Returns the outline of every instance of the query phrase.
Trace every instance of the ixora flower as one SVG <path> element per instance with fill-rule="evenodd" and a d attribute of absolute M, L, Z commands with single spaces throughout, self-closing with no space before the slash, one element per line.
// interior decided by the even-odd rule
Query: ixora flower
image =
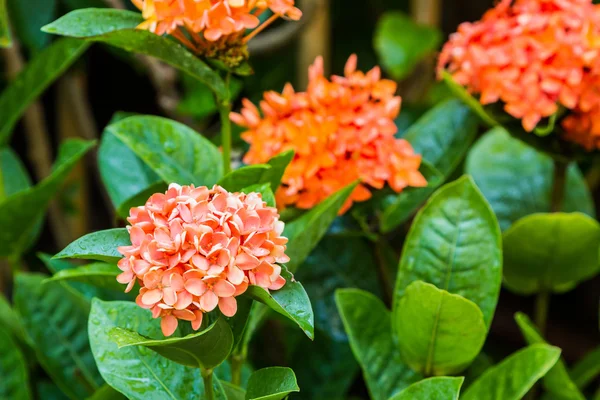
<path fill-rule="evenodd" d="M 597 87 L 591 90 L 588 85 L 599 80 L 592 75 L 597 75 L 600 52 L 600 8 L 589 0 L 502 0 L 479 21 L 474 23 L 463 23 L 443 48 L 439 61 L 439 70 L 447 70 L 456 82 L 466 87 L 471 93 L 478 94 L 481 103 L 485 105 L 501 101 L 507 113 L 521 120 L 525 130 L 532 131 L 543 118 L 549 117 L 563 109 L 586 113 L 598 107 L 600 98 L 597 94 Z M 577 120 L 570 120 L 566 126 L 576 131 L 588 124 L 586 116 Z"/>
<path fill-rule="evenodd" d="M 245 43 L 280 17 L 298 21 L 302 17 L 302 12 L 294 6 L 294 0 L 131 0 L 141 12 L 145 20 L 138 28 L 149 30 L 160 35 L 169 34 L 175 37 L 188 47 L 197 53 L 212 57 L 223 56 L 223 52 L 232 59 L 237 53 L 238 57 L 245 56 Z M 259 16 L 268 9 L 274 14 L 261 25 Z M 247 29 L 255 29 L 250 33 L 246 35 Z"/>
<path fill-rule="evenodd" d="M 160 317 L 162 330 L 165 336 L 171 336 L 178 326 L 178 320 L 191 321 L 193 329 L 199 330 L 204 314 L 218 307 L 223 314 L 231 318 L 237 311 L 236 297 L 244 293 L 249 285 L 257 285 L 267 290 L 277 290 L 284 286 L 285 280 L 281 275 L 281 267 L 277 264 L 289 261 L 285 253 L 287 239 L 281 235 L 284 227 L 275 208 L 268 207 L 259 193 L 230 193 L 216 184 L 212 189 L 206 187 L 182 186 L 171 184 L 165 194 L 159 193 L 152 195 L 144 206 L 132 208 L 128 220 L 132 246 L 119 247 L 119 251 L 124 257 L 117 265 L 122 272 L 117 279 L 120 283 L 127 284 L 126 292 L 131 291 L 136 281 L 141 287 L 136 302 L 141 307 L 151 310 L 154 318 Z"/>
<path fill-rule="evenodd" d="M 283 207 L 291 205 L 304 209 L 311 208 L 338 190 L 357 180 L 361 181 L 340 212 L 345 212 L 354 202 L 367 200 L 371 195 L 370 188 L 381 189 L 386 183 L 398 193 L 408 186 L 419 187 L 426 186 L 427 182 L 419 171 L 421 159 L 406 140 L 394 138 L 397 128 L 394 122 L 400 111 L 401 99 L 395 95 L 397 86 L 395 82 L 382 79 L 379 66 L 366 73 L 356 70 L 357 57 L 353 54 L 346 64 L 344 76 L 334 76 L 327 80 L 323 73 L 323 60 L 319 57 L 309 70 L 310 83 L 306 92 L 295 92 L 290 84 L 286 85 L 282 93 L 266 92 L 260 106 L 262 113 L 248 100 L 244 100 L 241 113 L 231 113 L 231 120 L 247 129 L 241 137 L 251 145 L 244 159 L 248 164 L 264 163 L 277 154 L 291 149 L 295 151 L 295 157 L 286 171 L 280 188 L 276 194 L 278 205 Z"/>

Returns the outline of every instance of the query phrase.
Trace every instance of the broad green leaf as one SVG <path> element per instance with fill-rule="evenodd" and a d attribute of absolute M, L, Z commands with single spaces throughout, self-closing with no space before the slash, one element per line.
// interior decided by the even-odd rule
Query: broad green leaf
<path fill-rule="evenodd" d="M 57 0 L 30 0 L 26 1 L 18 0 L 7 0 L 11 18 L 11 24 L 15 33 L 19 40 L 31 53 L 35 53 L 41 50 L 49 44 L 51 36 L 41 31 L 41 27 L 51 22 L 55 17 L 57 6 Z"/>
<path fill-rule="evenodd" d="M 255 302 L 250 298 L 241 296 L 236 298 L 237 306 L 237 311 L 233 317 L 223 317 L 228 323 L 231 329 L 233 336 L 233 344 L 232 348 L 235 349 L 244 338 L 252 307 Z"/>
<path fill-rule="evenodd" d="M 2 377 L 0 381 L 0 398 L 14 400 L 27 400 L 32 398 L 30 391 L 27 365 L 25 358 L 19 349 L 19 347 L 10 333 L 4 326 L 0 326 L 0 376 Z"/>
<path fill-rule="evenodd" d="M 221 381 L 221 384 L 227 397 L 227 400 L 245 400 L 246 396 L 246 391 L 242 388 L 226 381 Z"/>
<path fill-rule="evenodd" d="M 481 103 L 475 98 L 462 86 L 456 83 L 451 75 L 446 71 L 442 71 L 442 77 L 444 81 L 453 94 L 473 110 L 479 117 L 484 124 L 491 128 L 499 125 L 499 123 L 486 111 Z"/>
<path fill-rule="evenodd" d="M 440 31 L 434 28 L 415 23 L 411 17 L 401 12 L 394 11 L 383 14 L 377 25 L 374 40 L 374 46 L 383 67 L 395 80 L 400 80 L 408 76 L 424 57 L 434 52 L 443 39 Z"/>
<path fill-rule="evenodd" d="M 105 43 L 128 51 L 152 56 L 188 74 L 209 86 L 214 93 L 221 99 L 225 99 L 228 94 L 225 84 L 217 72 L 213 70 L 200 59 L 176 42 L 148 31 L 135 29 L 138 24 L 142 22 L 141 14 L 124 10 L 106 9 L 85 9 L 73 11 L 43 28 L 44 32 L 60 35 L 86 39 L 88 41 Z"/>
<path fill-rule="evenodd" d="M 64 141 L 61 146 L 51 174 L 36 186 L 18 193 L 0 202 L 0 224 L 3 228 L 0 232 L 0 258 L 22 253 L 31 241 L 31 237 L 39 225 L 38 221 L 42 218 L 51 199 L 59 189 L 61 185 L 75 165 L 94 144 L 93 142 L 88 142 L 76 139 Z"/>
<path fill-rule="evenodd" d="M 20 274 L 16 276 L 15 291 L 15 307 L 23 322 L 26 331 L 34 346 L 38 360 L 48 374 L 64 393 L 74 400 L 78 400 L 86 397 L 103 383 L 99 375 L 91 353 L 86 322 L 90 306 L 87 300 L 71 291 L 60 283 L 53 283 L 43 284 L 46 276 L 39 274 Z"/>
<path fill-rule="evenodd" d="M 107 126 L 106 132 L 110 132 L 126 145 L 152 170 L 166 183 L 177 183 L 181 185 L 194 184 L 198 186 L 212 186 L 222 177 L 221 155 L 219 151 L 213 144 L 190 128 L 180 123 L 164 118 L 149 116 L 132 116 Z"/>
<path fill-rule="evenodd" d="M 259 164 L 242 167 L 236 170 L 232 171 L 219 180 L 218 184 L 230 192 L 236 192 L 240 191 L 244 188 L 256 184 L 263 183 L 262 178 L 266 171 L 270 170 L 271 166 L 264 164 Z"/>
<path fill-rule="evenodd" d="M 27 189 L 31 187 L 31 180 L 24 165 L 13 150 L 7 147 L 0 149 L 0 202 L 5 198 Z"/>
<path fill-rule="evenodd" d="M 551 214 L 534 214 L 521 219 L 505 232 L 503 241 L 504 253 L 504 282 L 508 288 L 520 294 L 531 294 L 549 290 L 556 292 L 564 292 L 573 288 L 580 282 L 590 278 L 600 272 L 600 261 L 597 253 L 600 248 L 600 223 L 584 214 L 576 213 L 571 214 L 553 213 Z"/>
<path fill-rule="evenodd" d="M 123 256 L 117 251 L 117 247 L 122 246 L 127 246 L 131 245 L 130 237 L 126 228 L 115 228 L 96 232 L 88 234 L 74 241 L 53 258 L 57 259 L 72 258 L 93 260 L 116 264 Z"/>
<path fill-rule="evenodd" d="M 269 207 L 276 207 L 276 201 L 275 196 L 273 192 L 269 183 L 258 184 L 249 186 L 242 189 L 240 191 L 247 194 L 253 192 L 261 194 L 262 198 L 266 203 Z"/>
<path fill-rule="evenodd" d="M 585 398 L 571 379 L 569 375 L 565 363 L 560 358 L 553 367 L 546 374 L 543 379 L 543 385 L 547 392 L 554 396 L 553 398 L 564 400 L 585 400 Z M 526 341 L 529 345 L 538 344 L 548 344 L 528 317 L 522 313 L 516 313 L 515 319 Z"/>
<path fill-rule="evenodd" d="M 409 187 L 405 189 L 400 193 L 393 196 L 393 200 L 386 206 L 380 218 L 380 229 L 382 233 L 386 233 L 390 232 L 400 225 L 408 220 L 418 207 L 422 205 L 429 196 L 442 184 L 445 179 L 443 175 L 432 166 L 423 160 L 421 167 L 421 171 L 428 183 L 427 187 L 421 188 L 415 188 Z"/>
<path fill-rule="evenodd" d="M 535 344 L 519 351 L 507 358 L 497 365 L 489 369 L 461 395 L 461 400 L 520 400 L 533 386 L 543 376 L 556 364 L 560 357 L 561 350 L 551 346 L 540 344 Z"/>
<path fill-rule="evenodd" d="M 281 400 L 285 398 L 292 392 L 299 392 L 300 388 L 298 387 L 295 374 L 290 368 L 280 367 L 271 367 L 258 370 L 251 375 L 248 384 L 246 395 L 246 400 Z"/>
<path fill-rule="evenodd" d="M 204 330 L 181 338 L 170 338 L 159 340 L 152 340 L 134 331 L 117 327 L 108 332 L 109 336 L 120 348 L 132 346 L 142 346 L 151 349 L 164 357 L 183 365 L 208 370 L 213 369 L 227 359 L 233 346 L 233 335 L 228 324 L 223 318 L 219 318 L 217 321 Z"/>
<path fill-rule="evenodd" d="M 110 198 L 115 208 L 121 217 L 127 217 L 129 212 L 129 208 L 123 209 L 123 205 L 130 199 L 156 184 L 162 183 L 162 179 L 151 169 L 126 145 L 113 134 L 109 131 L 104 131 L 98 151 L 98 165 L 102 180 Z M 151 196 L 146 196 L 145 200 Z"/>
<path fill-rule="evenodd" d="M 400 393 L 392 397 L 390 400 L 458 400 L 461 387 L 465 378 L 461 377 L 433 377 L 415 383 Z"/>
<path fill-rule="evenodd" d="M 86 400 L 120 400 L 124 398 L 120 393 L 107 384 L 104 384 L 102 387 L 95 391 L 93 395 Z"/>
<path fill-rule="evenodd" d="M 58 272 L 51 277 L 47 282 L 63 281 L 72 282 L 79 282 L 89 284 L 99 288 L 110 289 L 120 291 L 124 291 L 124 286 L 120 284 L 116 281 L 116 278 L 121 272 L 115 264 L 101 263 L 94 263 L 87 265 L 78 267 L 71 269 L 65 269 Z"/>
<path fill-rule="evenodd" d="M 476 304 L 459 295 L 451 294 L 432 285 L 421 281 L 417 281 L 410 284 L 399 301 L 392 315 L 392 321 L 398 345 L 404 361 L 413 369 L 427 376 L 457 374 L 466 368 L 475 358 L 479 353 L 485 341 L 487 331 L 481 311 Z"/>
<path fill-rule="evenodd" d="M 0 327 L 4 327 L 8 328 L 10 333 L 16 338 L 23 343 L 27 343 L 27 337 L 21 322 L 15 311 L 11 306 L 11 305 L 4 295 L 0 292 Z"/>
<path fill-rule="evenodd" d="M 336 290 L 336 302 L 346 330 L 352 350 L 363 371 L 364 377 L 372 400 L 387 400 L 392 396 L 423 378 L 420 374 L 416 373 L 403 362 L 392 335 L 390 314 L 381 300 L 367 292 L 355 289 Z"/>
<path fill-rule="evenodd" d="M 587 355 L 577 363 L 573 367 L 570 372 L 570 375 L 573 381 L 579 389 L 583 389 L 600 374 L 600 346 Z"/>
<path fill-rule="evenodd" d="M 268 291 L 258 286 L 253 285 L 249 286 L 245 294 L 258 301 L 266 305 L 275 311 L 288 318 L 299 326 L 309 338 L 314 339 L 314 316 L 310 300 L 303 287 L 288 270 L 285 266 L 282 266 L 281 276 L 286 279 L 286 283 L 281 289 Z"/>
<path fill-rule="evenodd" d="M 287 267 L 291 272 L 295 272 L 317 245 L 337 216 L 340 210 L 356 186 L 356 182 L 335 193 L 317 206 L 285 226 L 284 234 L 289 240 L 286 253 L 290 258 Z"/>
<path fill-rule="evenodd" d="M 425 160 L 440 172 L 447 178 L 457 167 L 464 157 L 475 138 L 478 130 L 478 119 L 467 107 L 457 100 L 451 99 L 438 105 L 421 117 L 403 136 L 413 147 L 416 153 L 421 154 Z"/>
<path fill-rule="evenodd" d="M 16 124 L 31 103 L 56 79 L 77 60 L 89 46 L 87 43 L 73 39 L 62 39 L 57 41 L 33 58 L 21 72 L 0 95 L 0 145 L 8 142 Z"/>
<path fill-rule="evenodd" d="M 497 216 L 503 231 L 520 218 L 535 213 L 550 212 L 550 203 L 554 166 L 552 159 L 517 139 L 511 137 L 509 133 L 502 128 L 495 128 L 484 135 L 472 148 L 467 158 L 465 169 L 473 178 L 489 202 Z M 582 212 L 593 217 L 595 213 L 592 197 L 581 173 L 576 165 L 572 164 L 568 170 L 563 212 Z"/>
<path fill-rule="evenodd" d="M 294 150 L 289 150 L 275 156 L 266 163 L 272 167 L 270 170 L 266 171 L 262 178 L 264 182 L 268 182 L 271 184 L 271 188 L 275 193 L 281 184 L 281 181 L 287 168 L 293 159 L 295 155 Z"/>
<path fill-rule="evenodd" d="M 12 44 L 10 29 L 6 0 L 0 0 L 0 47 L 10 47 Z"/>
<path fill-rule="evenodd" d="M 409 284 L 419 280 L 430 283 L 443 290 L 460 295 L 473 302 L 482 310 L 487 327 L 491 323 L 498 299 L 502 276 L 501 234 L 494 214 L 470 177 L 465 176 L 439 189 L 416 216 L 405 242 L 396 282 L 394 297 L 394 311 L 397 307 L 399 302 Z"/>
<path fill-rule="evenodd" d="M 125 219 L 129 217 L 131 208 L 136 207 L 143 206 L 153 194 L 160 193 L 165 193 L 168 189 L 168 185 L 161 181 L 150 186 L 145 189 L 141 192 L 125 200 L 117 209 L 117 213 L 121 218 Z"/>

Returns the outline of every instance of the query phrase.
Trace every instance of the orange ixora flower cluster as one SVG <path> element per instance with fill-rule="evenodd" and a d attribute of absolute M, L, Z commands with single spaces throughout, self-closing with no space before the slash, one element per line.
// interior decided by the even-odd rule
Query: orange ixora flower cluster
<path fill-rule="evenodd" d="M 167 192 L 152 195 L 144 206 L 132 208 L 128 220 L 131 225 L 129 229 L 132 245 L 118 248 L 119 252 L 125 256 L 118 264 L 121 273 L 116 280 L 127 285 L 126 292 L 130 291 L 137 281 L 141 287 L 136 302 L 141 307 L 151 310 L 154 318 L 160 317 L 162 330 L 165 336 L 172 336 L 178 325 L 178 320 L 191 321 L 193 329 L 198 330 L 202 324 L 203 313 L 213 311 L 217 306 L 224 315 L 231 317 L 237 312 L 236 296 L 243 294 L 249 285 L 256 285 L 268 290 L 277 290 L 284 286 L 285 280 L 281 275 L 281 266 L 277 265 L 290 260 L 285 254 L 287 239 L 281 236 L 284 227 L 275 208 L 267 207 L 260 194 L 230 193 L 218 186 L 211 188 L 171 184 Z"/>
<path fill-rule="evenodd" d="M 469 91 L 480 96 L 481 103 L 485 105 L 502 101 L 506 112 L 522 121 L 524 129 L 531 132 L 543 118 L 549 117 L 558 112 L 560 108 L 588 112 L 591 104 L 597 105 L 600 98 L 588 88 L 591 74 L 599 69 L 593 65 L 599 62 L 600 50 L 597 39 L 600 35 L 600 8 L 589 0 L 502 0 L 479 21 L 474 23 L 463 23 L 444 47 L 439 60 L 439 70 L 447 69 L 457 83 L 467 87 Z M 567 125 L 581 126 L 582 122 L 573 121 Z"/>
<path fill-rule="evenodd" d="M 397 86 L 395 82 L 382 79 L 379 66 L 366 73 L 357 70 L 357 57 L 353 54 L 346 64 L 344 76 L 324 77 L 322 59 L 318 58 L 309 71 L 310 82 L 306 92 L 295 92 L 290 84 L 286 85 L 282 93 L 266 92 L 260 106 L 263 116 L 250 101 L 245 100 L 240 114 L 232 113 L 231 117 L 234 122 L 248 129 L 241 135 L 251 146 L 244 159 L 247 164 L 264 163 L 277 154 L 291 149 L 295 151 L 295 157 L 285 173 L 281 187 L 276 194 L 280 207 L 291 205 L 304 209 L 311 208 L 345 186 L 357 180 L 362 182 L 354 191 L 342 210 L 346 211 L 354 201 L 364 201 L 372 196 L 369 187 L 380 189 L 387 183 L 394 191 L 399 192 L 408 186 L 419 187 L 426 186 L 427 182 L 419 171 L 421 156 L 415 154 L 410 144 L 406 140 L 394 138 L 397 128 L 394 122 L 400 111 L 401 99 L 395 95 Z"/>
<path fill-rule="evenodd" d="M 242 45 L 259 32 L 279 17 L 283 17 L 293 20 L 299 20 L 303 14 L 294 4 L 294 0 L 131 0 L 142 12 L 145 21 L 138 28 L 149 30 L 160 35 L 165 34 L 171 34 L 187 46 L 198 53 L 204 53 L 228 47 Z M 265 10 L 271 10 L 274 14 L 261 25 L 259 17 Z M 245 36 L 246 29 L 255 29 L 251 33 Z"/>

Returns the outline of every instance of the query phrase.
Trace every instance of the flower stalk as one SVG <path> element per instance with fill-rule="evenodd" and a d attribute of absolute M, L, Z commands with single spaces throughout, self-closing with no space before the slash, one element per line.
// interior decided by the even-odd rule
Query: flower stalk
<path fill-rule="evenodd" d="M 232 106 L 230 96 L 230 86 L 231 74 L 227 72 L 226 81 L 226 85 L 228 92 L 227 99 L 220 102 L 219 110 L 221 123 L 223 168 L 224 174 L 228 174 L 231 170 L 231 159 L 232 137 L 230 114 L 232 110 Z"/>
<path fill-rule="evenodd" d="M 205 399 L 208 400 L 214 400 L 215 396 L 214 397 L 213 382 L 213 371 L 212 369 L 206 370 L 202 369 L 202 372 L 201 372 L 204 384 L 205 394 Z"/>

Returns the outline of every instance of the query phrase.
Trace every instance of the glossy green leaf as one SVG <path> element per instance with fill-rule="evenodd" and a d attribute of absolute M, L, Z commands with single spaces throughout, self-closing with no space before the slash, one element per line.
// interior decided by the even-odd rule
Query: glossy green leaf
<path fill-rule="evenodd" d="M 455 170 L 466 154 L 477 134 L 478 128 L 477 116 L 458 100 L 450 99 L 438 105 L 424 115 L 414 124 L 408 130 L 403 136 L 413 147 L 416 153 L 421 154 L 425 160 L 440 172 L 447 178 Z"/>
<path fill-rule="evenodd" d="M 287 267 L 291 272 L 295 272 L 317 245 L 337 216 L 340 210 L 356 186 L 355 183 L 335 193 L 317 206 L 285 226 L 284 234 L 289 240 L 286 253 L 290 258 Z"/>
<path fill-rule="evenodd" d="M 245 294 L 258 301 L 266 305 L 275 311 L 288 318 L 299 326 L 310 339 L 314 338 L 314 316 L 310 300 L 300 282 L 296 281 L 293 275 L 289 272 L 285 266 L 282 266 L 281 276 L 286 279 L 286 283 L 280 290 L 268 291 L 258 286 L 253 285 L 249 286 Z"/>
<path fill-rule="evenodd" d="M 19 349 L 19 347 L 9 331 L 0 325 L 0 375 L 2 378 L 0 381 L 0 398 L 4 399 L 19 400 L 27 400 L 32 398 L 29 387 L 28 369 L 25 358 Z"/>
<path fill-rule="evenodd" d="M 123 271 L 119 270 L 115 264 L 101 263 L 93 263 L 88 265 L 78 267 L 71 269 L 65 269 L 58 272 L 51 277 L 47 282 L 63 281 L 70 282 L 77 282 L 86 283 L 94 286 L 100 288 L 110 289 L 120 291 L 124 291 L 124 286 L 116 281 L 116 277 Z"/>
<path fill-rule="evenodd" d="M 221 99 L 226 98 L 228 93 L 224 82 L 216 71 L 214 71 L 200 59 L 176 42 L 148 31 L 134 29 L 142 20 L 141 14 L 124 10 L 106 9 L 84 9 L 74 11 L 45 26 L 42 31 L 49 33 L 85 39 L 89 41 L 105 43 L 128 51 L 152 56 L 188 74 L 209 86 L 214 93 Z"/>
<path fill-rule="evenodd" d="M 443 175 L 427 162 L 423 161 L 420 169 L 427 181 L 427 186 L 423 188 L 416 188 L 408 187 L 398 194 L 394 195 L 393 200 L 385 208 L 380 218 L 380 229 L 382 233 L 386 233 L 390 232 L 400 225 L 408 220 L 418 207 L 420 207 L 431 194 L 442 184 L 445 179 Z"/>
<path fill-rule="evenodd" d="M 221 384 L 227 397 L 227 400 L 245 400 L 246 392 L 243 388 L 240 387 L 226 381 L 221 381 Z"/>
<path fill-rule="evenodd" d="M 463 393 L 460 400 L 520 400 L 532 387 L 540 379 L 556 364 L 560 357 L 561 350 L 551 346 L 540 344 L 535 344 L 519 351 L 507 358 L 497 365 L 489 369 Z"/>
<path fill-rule="evenodd" d="M 166 358 L 186 366 L 211 370 L 226 360 L 230 353 L 233 345 L 233 335 L 229 326 L 223 318 L 219 319 L 203 331 L 180 338 L 170 338 L 159 340 L 152 340 L 133 331 L 117 327 L 108 332 L 110 338 L 118 344 L 119 348 L 134 346 L 142 346 L 151 349 Z"/>
<path fill-rule="evenodd" d="M 236 192 L 240 191 L 244 188 L 256 184 L 263 183 L 262 178 L 267 171 L 271 169 L 271 166 L 264 164 L 259 164 L 242 167 L 236 170 L 232 171 L 219 180 L 218 184 L 230 192 Z"/>
<path fill-rule="evenodd" d="M 569 375 L 565 364 L 561 358 L 556 363 L 547 373 L 543 379 L 543 385 L 547 392 L 551 394 L 555 399 L 568 400 L 585 400 L 585 398 L 571 379 Z M 526 341 L 529 345 L 538 344 L 548 344 L 528 317 L 522 313 L 516 313 L 515 319 Z"/>
<path fill-rule="evenodd" d="M 465 168 L 467 173 L 471 174 L 496 214 L 503 231 L 520 218 L 535 213 L 550 212 L 550 203 L 554 166 L 550 157 L 514 138 L 502 128 L 495 128 L 483 136 L 473 147 L 468 155 Z M 582 212 L 591 216 L 595 215 L 594 206 L 591 195 L 581 173 L 576 165 L 572 164 L 568 170 L 563 212 Z"/>
<path fill-rule="evenodd" d="M 531 294 L 549 290 L 556 292 L 564 292 L 570 290 L 580 282 L 590 278 L 600 272 L 600 261 L 597 253 L 600 248 L 600 223 L 584 214 L 576 213 L 571 214 L 554 213 L 550 214 L 534 214 L 521 219 L 505 232 L 503 241 L 504 253 L 504 284 L 511 290 L 521 294 Z"/>
<path fill-rule="evenodd" d="M 117 247 L 122 246 L 130 246 L 131 244 L 129 233 L 126 228 L 115 228 L 96 232 L 88 234 L 74 241 L 53 258 L 57 259 L 74 258 L 101 261 L 108 263 L 117 263 L 123 256 L 117 251 Z"/>
<path fill-rule="evenodd" d="M 63 39 L 57 41 L 33 58 L 21 72 L 0 95 L 0 144 L 7 143 L 17 122 L 33 101 L 56 79 L 83 54 L 89 45 L 84 42 L 73 39 Z"/>
<path fill-rule="evenodd" d="M 457 374 L 466 368 L 475 358 L 479 353 L 485 341 L 487 331 L 481 311 L 476 304 L 459 295 L 451 294 L 432 285 L 421 281 L 417 281 L 410 284 L 399 301 L 392 315 L 392 321 L 398 345 L 404 361 L 413 369 L 427 376 Z"/>
<path fill-rule="evenodd" d="M 486 111 L 481 103 L 475 98 L 462 86 L 456 83 L 451 75 L 446 71 L 442 71 L 442 76 L 443 80 L 452 93 L 476 113 L 484 124 L 491 128 L 500 124 Z"/>
<path fill-rule="evenodd" d="M 364 377 L 372 400 L 386 400 L 419 380 L 423 377 L 411 369 L 403 362 L 392 336 L 390 313 L 380 299 L 365 291 L 354 289 L 336 290 L 336 302 L 346 330 L 352 350 L 363 371 Z"/>
<path fill-rule="evenodd" d="M 88 301 L 58 282 L 42 284 L 46 276 L 38 274 L 20 274 L 16 276 L 15 291 L 15 307 L 23 322 L 24 327 L 34 346 L 38 360 L 48 374 L 64 393 L 74 400 L 78 400 L 86 397 L 102 384 L 102 380 L 99 375 L 91 353 L 86 323 L 90 306 Z"/>
<path fill-rule="evenodd" d="M 10 47 L 12 44 L 10 28 L 6 0 L 0 0 L 0 47 Z"/>
<path fill-rule="evenodd" d="M 261 194 L 262 198 L 266 203 L 269 207 L 276 207 L 276 201 L 275 196 L 273 192 L 269 183 L 263 183 L 249 186 L 242 189 L 240 191 L 247 194 L 253 192 Z"/>
<path fill-rule="evenodd" d="M 600 374 L 600 347 L 598 347 L 574 365 L 570 372 L 571 378 L 578 388 L 583 389 Z"/>
<path fill-rule="evenodd" d="M 12 149 L 6 147 L 0 149 L 0 202 L 5 198 L 27 189 L 31 186 L 31 180 L 25 167 L 17 155 Z"/>
<path fill-rule="evenodd" d="M 41 31 L 41 27 L 55 19 L 58 0 L 30 0 L 26 1 L 18 0 L 7 0 L 7 2 L 10 13 L 13 30 L 21 43 L 32 53 L 38 52 L 49 44 L 51 36 Z"/>
<path fill-rule="evenodd" d="M 39 221 L 43 216 L 50 200 L 59 189 L 61 185 L 75 165 L 94 144 L 93 142 L 88 142 L 76 139 L 72 139 L 64 142 L 61 146 L 51 174 L 36 186 L 18 193 L 0 202 L 0 224 L 3 228 L 0 232 L 0 258 L 22 253 L 31 242 L 31 237 L 39 225 Z"/>
<path fill-rule="evenodd" d="M 271 367 L 255 371 L 250 377 L 246 393 L 246 400 L 281 400 L 285 398 L 291 393 L 300 391 L 296 379 L 294 372 L 290 368 L 280 367 Z"/>
<path fill-rule="evenodd" d="M 400 80 L 408 76 L 424 57 L 433 53 L 442 41 L 442 35 L 440 31 L 431 27 L 415 23 L 411 17 L 401 12 L 394 11 L 385 13 L 378 21 L 374 38 L 374 46 L 383 67 L 395 80 Z"/>
<path fill-rule="evenodd" d="M 394 311 L 409 284 L 419 280 L 430 283 L 443 290 L 460 295 L 475 303 L 482 310 L 487 327 L 491 323 L 498 299 L 502 276 L 501 234 L 494 214 L 470 177 L 465 176 L 456 181 L 444 186 L 435 193 L 415 218 L 405 242 L 396 282 L 394 297 Z"/>
<path fill-rule="evenodd" d="M 391 398 L 390 400 L 458 400 L 461 387 L 465 378 L 461 377 L 434 377 L 432 378 L 425 379 L 413 384 L 409 387 Z"/>
<path fill-rule="evenodd" d="M 281 181 L 287 168 L 293 159 L 295 155 L 294 150 L 289 150 L 275 156 L 266 163 L 272 167 L 270 170 L 266 171 L 262 178 L 264 182 L 268 182 L 271 184 L 271 188 L 275 193 L 281 184 Z"/>
<path fill-rule="evenodd" d="M 106 384 L 94 392 L 95 393 L 86 400 L 120 400 L 124 398 L 120 393 L 107 384 Z"/>
<path fill-rule="evenodd" d="M 100 372 L 107 383 L 131 400 L 197 400 L 204 391 L 203 381 L 199 369 L 186 367 L 161 356 L 155 352 L 140 346 L 118 348 L 117 344 L 110 339 L 110 332 L 117 327 L 137 332 L 147 337 L 158 339 L 163 338 L 158 320 L 152 319 L 150 311 L 142 309 L 133 302 L 105 302 L 95 299 L 92 303 L 89 321 L 90 344 Z M 217 391 L 217 400 L 225 400 L 225 395 Z M 220 389 L 220 383 L 215 378 L 215 388 Z"/>
<path fill-rule="evenodd" d="M 27 342 L 26 334 L 21 322 L 15 311 L 9 302 L 4 295 L 0 292 L 0 327 L 5 327 L 9 329 L 9 333 L 23 343 Z"/>
<path fill-rule="evenodd" d="M 106 131 L 111 133 L 124 143 L 151 169 L 166 183 L 177 183 L 181 185 L 194 184 L 198 186 L 211 186 L 217 182 L 222 175 L 221 154 L 213 144 L 190 128 L 180 123 L 164 118 L 149 116 L 132 116 L 107 126 Z"/>

